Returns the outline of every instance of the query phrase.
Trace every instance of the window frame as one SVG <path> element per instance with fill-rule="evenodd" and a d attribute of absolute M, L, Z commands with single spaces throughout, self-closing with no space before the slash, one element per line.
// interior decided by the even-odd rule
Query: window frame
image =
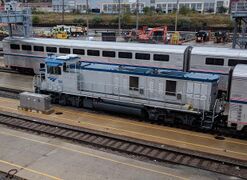
<path fill-rule="evenodd" d="M 32 46 L 30 45 L 22 44 L 21 46 L 23 51 L 32 51 Z"/>
<path fill-rule="evenodd" d="M 47 66 L 47 74 L 57 75 L 61 75 L 62 73 L 62 68 L 59 66 L 53 67 L 55 66 Z"/>
<path fill-rule="evenodd" d="M 243 64 L 247 64 L 247 60 L 239 59 L 228 59 L 228 66 L 233 67 L 234 67 L 239 64 Z M 235 62 L 237 63 L 232 63 Z M 243 62 L 244 62 L 245 63 L 243 63 Z"/>
<path fill-rule="evenodd" d="M 73 48 L 72 53 L 73 51 L 73 54 L 81 55 L 85 55 L 85 49 L 83 49 Z M 83 52 L 84 53 L 79 53 L 79 52 Z M 76 51 L 78 52 L 75 52 Z"/>
<path fill-rule="evenodd" d="M 92 56 L 99 57 L 100 55 L 100 50 L 91 49 L 87 49 L 87 56 Z M 90 53 L 89 54 L 89 52 L 90 52 Z M 97 52 L 97 53 L 96 54 L 96 52 Z"/>
<path fill-rule="evenodd" d="M 46 46 L 46 52 L 51 53 L 57 53 L 57 47 L 51 46 Z M 48 50 L 49 48 L 54 49 L 56 49 L 56 51 L 52 51 Z"/>
<path fill-rule="evenodd" d="M 139 77 L 137 76 L 129 76 L 129 90 L 132 91 L 139 91 Z"/>
<path fill-rule="evenodd" d="M 140 60 L 148 60 L 146 61 L 151 60 L 151 54 L 149 53 L 135 53 L 135 59 Z"/>
<path fill-rule="evenodd" d="M 220 66 L 224 66 L 225 60 L 224 58 L 219 58 L 211 57 L 207 57 L 205 60 L 205 64 L 207 65 Z M 219 62 L 220 60 L 220 64 Z"/>
<path fill-rule="evenodd" d="M 166 88 L 165 95 L 172 96 L 176 96 L 177 88 L 177 81 L 171 80 L 166 80 Z M 173 83 L 175 83 L 175 87 L 174 84 Z"/>
<path fill-rule="evenodd" d="M 131 52 L 127 52 L 119 51 L 118 54 L 118 58 L 125 59 L 133 59 L 133 53 Z M 128 54 L 131 56 L 126 56 L 124 55 L 123 57 L 123 54 Z"/>
<path fill-rule="evenodd" d="M 103 50 L 102 53 L 102 57 L 116 58 L 116 52 L 114 51 Z M 111 55 L 111 53 L 113 54 L 115 55 Z M 106 53 L 106 54 L 105 55 L 105 53 Z M 110 55 L 109 56 L 109 54 L 110 54 Z"/>
<path fill-rule="evenodd" d="M 10 49 L 13 50 L 20 50 L 20 46 L 21 48 L 20 44 L 10 44 Z M 18 47 L 18 48 L 17 49 L 17 47 Z"/>
<path fill-rule="evenodd" d="M 71 49 L 66 47 L 59 47 L 59 53 L 61 53 L 61 54 L 70 54 L 71 53 Z M 65 51 L 63 51 L 64 49 Z M 66 52 L 68 50 L 68 52 Z M 62 52 L 63 51 L 63 52 Z"/>
<path fill-rule="evenodd" d="M 169 62 L 170 60 L 170 55 L 164 54 L 154 54 L 153 56 L 153 60 L 156 61 L 165 62 Z M 166 57 L 166 59 L 162 59 L 161 57 L 157 58 L 157 56 L 161 56 Z M 168 57 L 169 58 L 167 58 L 167 57 Z"/>
<path fill-rule="evenodd" d="M 45 49 L 44 46 L 33 46 L 33 51 L 38 52 L 44 52 Z M 43 50 L 40 50 L 41 49 Z"/>

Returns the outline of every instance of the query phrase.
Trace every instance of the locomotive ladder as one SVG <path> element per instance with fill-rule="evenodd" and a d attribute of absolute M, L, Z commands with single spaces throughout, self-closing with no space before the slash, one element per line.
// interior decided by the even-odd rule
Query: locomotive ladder
<path fill-rule="evenodd" d="M 211 112 L 203 112 L 203 117 L 201 123 L 201 127 L 204 129 L 212 129 L 214 125 L 215 121 L 215 120 L 219 115 L 219 113 L 216 113 L 216 109 L 218 106 L 218 105 L 221 101 L 218 99 L 216 99 L 213 109 L 213 111 Z"/>

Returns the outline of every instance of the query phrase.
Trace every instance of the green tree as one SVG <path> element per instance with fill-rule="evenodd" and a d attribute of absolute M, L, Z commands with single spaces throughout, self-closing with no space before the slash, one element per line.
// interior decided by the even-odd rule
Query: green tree
<path fill-rule="evenodd" d="M 190 14 L 191 12 L 192 14 L 192 10 L 189 8 L 185 6 L 182 6 L 179 10 L 179 14 L 186 15 Z"/>
<path fill-rule="evenodd" d="M 128 24 L 132 23 L 131 22 L 131 15 L 128 13 L 124 13 L 126 14 L 123 14 L 122 18 L 121 18 L 123 23 Z"/>
<path fill-rule="evenodd" d="M 33 24 L 39 24 L 40 22 L 40 17 L 38 16 L 33 16 L 32 21 Z"/>
<path fill-rule="evenodd" d="M 217 12 L 222 14 L 227 12 L 228 8 L 227 8 L 223 6 L 220 7 L 219 6 Z"/>
<path fill-rule="evenodd" d="M 93 22 L 91 23 L 97 25 L 95 24 L 100 24 L 104 21 L 103 20 L 100 16 L 96 16 L 94 17 L 93 17 L 92 21 Z"/>
<path fill-rule="evenodd" d="M 156 11 L 154 7 L 144 7 L 143 10 L 144 15 L 153 15 Z"/>
<path fill-rule="evenodd" d="M 85 24 L 85 20 L 82 18 L 77 18 L 79 19 L 75 19 L 74 18 L 73 23 L 81 24 Z"/>

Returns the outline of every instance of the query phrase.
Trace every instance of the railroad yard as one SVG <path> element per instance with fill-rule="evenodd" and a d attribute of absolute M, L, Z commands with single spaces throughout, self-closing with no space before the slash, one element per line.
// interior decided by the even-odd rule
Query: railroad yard
<path fill-rule="evenodd" d="M 192 132 L 187 130 L 141 122 L 138 118 L 119 117 L 115 115 L 83 109 L 60 106 L 55 106 L 54 113 L 47 115 L 34 112 L 29 112 L 18 110 L 19 103 L 17 93 L 24 91 L 33 92 L 33 77 L 29 75 L 22 75 L 14 71 L 10 73 L 5 71 L 1 72 L 0 90 L 1 99 L 0 103 L 1 140 L 3 147 L 4 156 L 0 161 L 0 168 L 6 172 L 12 169 L 16 169 L 20 177 L 30 179 L 66 179 L 70 178 L 103 179 L 107 178 L 112 179 L 131 179 L 132 175 L 142 179 L 210 179 L 227 179 L 233 176 L 246 179 L 247 169 L 246 163 L 247 159 L 247 141 L 228 137 L 221 139 L 217 139 L 217 134 L 207 134 L 200 132 Z M 113 170 L 116 173 L 105 174 L 106 170 L 102 169 L 96 171 L 95 164 L 101 164 Z M 52 165 L 54 168 L 44 168 L 53 163 L 63 156 L 72 158 L 66 158 L 61 162 L 62 166 Z M 87 166 L 82 174 L 78 173 L 77 166 L 86 160 Z M 12 152 L 12 143 L 7 143 L 10 139 L 17 142 L 18 148 Z M 30 124 L 33 120 L 42 122 L 42 127 Z M 34 155 L 26 159 L 25 153 L 30 153 L 30 150 Z M 30 147 L 27 152 L 23 150 L 22 146 Z M 29 133 L 35 132 L 42 135 L 41 137 Z M 134 173 L 129 173 L 129 177 L 124 174 L 126 171 Z M 13 117 L 13 121 L 7 122 L 7 120 Z M 5 129 L 6 127 L 15 128 L 12 130 Z M 87 145 L 85 149 L 80 144 Z M 95 161 L 90 158 L 99 159 Z M 200 167 L 199 171 L 194 169 Z M 103 140 L 106 136 L 108 140 Z M 75 146 L 70 144 L 75 142 Z M 48 130 L 53 127 L 56 129 Z M 73 169 L 67 169 L 68 166 Z M 48 127 L 49 123 L 52 127 Z M 21 132 L 17 131 L 20 128 Z M 143 177 L 139 176 L 141 173 Z M 224 174 L 229 176 L 220 175 Z"/>
<path fill-rule="evenodd" d="M 0 20 L 1 24 L 0 61 L 0 180 L 41 180 L 45 179 L 66 180 L 138 180 L 191 180 L 237 180 L 247 179 L 247 33 L 247 1 L 222 1 L 222 6 L 217 0 L 213 3 L 203 2 L 203 6 L 189 1 L 173 3 L 173 10 L 169 9 L 171 4 L 158 5 L 155 1 L 149 1 L 153 6 L 137 1 L 128 8 L 136 7 L 125 12 L 132 1 L 122 6 L 120 1 L 102 5 L 102 9 L 90 9 L 88 1 L 76 11 L 70 12 L 61 0 L 63 9 L 59 10 L 60 6 L 52 5 L 53 12 L 45 13 L 33 7 L 29 8 L 29 2 L 22 3 L 12 0 L 8 2 L 0 2 Z M 41 17 L 62 17 L 62 24 L 53 18 L 42 21 Z M 98 12 L 110 9 L 114 6 L 117 12 L 106 14 Z M 167 18 L 175 18 L 167 22 Z"/>

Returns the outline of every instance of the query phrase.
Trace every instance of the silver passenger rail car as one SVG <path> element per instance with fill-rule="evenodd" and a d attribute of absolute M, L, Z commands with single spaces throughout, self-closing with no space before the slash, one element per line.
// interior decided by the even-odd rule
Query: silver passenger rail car
<path fill-rule="evenodd" d="M 10 67 L 22 69 L 32 69 L 36 74 L 38 73 L 40 64 L 43 60 L 50 52 L 57 55 L 76 54 L 81 57 L 81 60 L 93 62 L 101 62 L 118 64 L 129 65 L 153 67 L 172 69 L 183 70 L 184 66 L 184 60 L 187 56 L 191 47 L 187 46 L 161 45 L 146 44 L 130 43 L 90 41 L 72 40 L 49 39 L 45 38 L 14 38 L 7 38 L 3 40 L 4 46 L 3 50 L 5 58 L 5 65 Z"/>
<path fill-rule="evenodd" d="M 229 90 L 229 79 L 231 72 L 232 69 L 238 64 L 247 64 L 247 51 L 239 49 L 222 48 L 208 47 L 193 47 L 190 57 L 190 67 L 189 71 L 192 72 L 199 72 L 219 74 L 220 76 L 219 90 L 223 91 L 224 92 L 228 92 Z"/>

